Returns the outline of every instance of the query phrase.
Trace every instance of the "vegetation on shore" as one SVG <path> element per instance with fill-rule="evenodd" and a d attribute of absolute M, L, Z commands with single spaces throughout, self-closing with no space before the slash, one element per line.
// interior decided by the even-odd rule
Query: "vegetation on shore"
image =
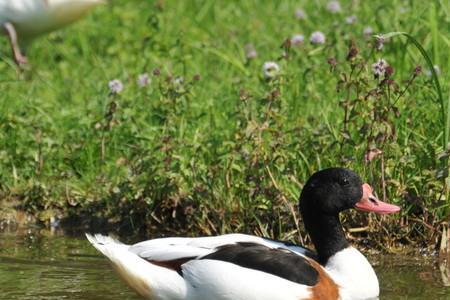
<path fill-rule="evenodd" d="M 374 186 L 380 196 L 403 207 L 399 216 L 380 217 L 351 214 L 345 216 L 345 226 L 354 238 L 363 238 L 372 230 L 374 242 L 385 247 L 399 244 L 436 245 L 442 229 L 449 222 L 450 202 L 445 181 L 448 175 L 449 89 L 450 8 L 441 2 L 421 3 L 417 1 L 268 1 L 129 1 L 121 0 L 99 9 L 84 21 L 36 42 L 30 52 L 31 69 L 21 73 L 11 62 L 6 44 L 2 41 L 0 71 L 0 189 L 2 205 L 0 215 L 7 215 L 7 207 L 23 210 L 46 224 L 79 220 L 97 220 L 97 224 L 113 224 L 113 228 L 152 234 L 218 234 L 234 231 L 255 233 L 276 238 L 297 240 L 306 238 L 296 206 L 303 183 L 316 170 L 332 166 L 343 166 L 353 169 Z M 410 36 L 398 35 L 374 36 L 391 32 L 406 32 Z"/>

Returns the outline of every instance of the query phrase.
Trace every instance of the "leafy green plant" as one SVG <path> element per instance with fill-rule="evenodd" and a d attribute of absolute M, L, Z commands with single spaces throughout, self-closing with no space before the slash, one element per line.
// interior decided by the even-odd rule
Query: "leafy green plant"
<path fill-rule="evenodd" d="M 33 68 L 24 75 L 16 73 L 4 50 L 0 65 L 0 194 L 19 203 L 29 214 L 38 215 L 42 212 L 42 219 L 81 219 L 87 225 L 91 218 L 113 229 L 151 234 L 212 234 L 230 232 L 248 232 L 289 239 L 306 239 L 296 207 L 304 181 L 316 170 L 333 166 L 346 166 L 357 171 L 390 201 L 402 205 L 404 213 L 395 217 L 368 220 L 352 214 L 345 223 L 354 237 L 363 237 L 374 223 L 389 232 L 376 237 L 380 244 L 431 242 L 439 232 L 440 225 L 448 219 L 448 195 L 441 179 L 446 177 L 449 133 L 449 107 L 445 97 L 448 87 L 448 15 L 435 4 L 408 2 L 342 2 L 342 12 L 333 14 L 326 9 L 326 1 L 268 1 L 262 5 L 256 1 L 131 1 L 119 0 L 96 11 L 82 22 L 36 42 L 30 54 Z M 392 69 L 375 77 L 371 67 L 382 58 Z M 386 42 L 380 53 L 370 35 L 399 29 L 381 37 Z M 115 77 L 123 85 L 113 94 L 107 86 Z M 441 66 L 441 74 L 435 71 L 431 61 Z M 298 7 L 305 14 L 296 16 Z"/>

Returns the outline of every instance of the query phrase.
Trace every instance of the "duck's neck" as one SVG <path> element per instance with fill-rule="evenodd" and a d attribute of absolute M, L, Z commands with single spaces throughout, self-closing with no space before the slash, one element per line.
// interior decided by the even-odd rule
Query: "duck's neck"
<path fill-rule="evenodd" d="M 318 254 L 319 262 L 320 263 L 325 266 L 331 256 L 344 249 L 350 246 L 346 238 L 338 215 L 327 215 L 313 212 L 302 213 L 305 226 L 310 236 Z"/>

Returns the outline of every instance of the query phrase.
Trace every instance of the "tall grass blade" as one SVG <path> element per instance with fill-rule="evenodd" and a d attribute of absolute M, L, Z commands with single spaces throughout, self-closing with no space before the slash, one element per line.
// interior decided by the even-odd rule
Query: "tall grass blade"
<path fill-rule="evenodd" d="M 435 86 L 440 106 L 441 118 L 442 126 L 444 130 L 443 140 L 442 141 L 443 145 L 443 150 L 447 149 L 447 145 L 449 140 L 450 116 L 449 110 L 450 104 L 450 96 L 447 104 L 447 111 L 445 108 L 445 103 L 438 75 L 437 75 L 433 62 L 427 52 L 422 46 L 414 37 L 409 34 L 405 32 L 391 32 L 380 36 L 385 39 L 391 38 L 397 36 L 403 36 L 407 37 L 409 41 L 413 43 L 420 52 L 424 58 L 430 70 L 432 76 L 432 80 Z"/>

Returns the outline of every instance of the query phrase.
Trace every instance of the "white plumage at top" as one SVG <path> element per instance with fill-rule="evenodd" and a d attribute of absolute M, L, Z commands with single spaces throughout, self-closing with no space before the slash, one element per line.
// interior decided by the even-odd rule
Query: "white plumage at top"
<path fill-rule="evenodd" d="M 13 52 L 14 58 L 18 64 L 26 63 L 26 58 L 23 53 L 27 45 L 35 38 L 43 34 L 56 30 L 72 23 L 81 18 L 94 7 L 107 1 L 103 0 L 0 0 L 0 25 L 3 29 L 3 31 L 9 38 Z"/>

